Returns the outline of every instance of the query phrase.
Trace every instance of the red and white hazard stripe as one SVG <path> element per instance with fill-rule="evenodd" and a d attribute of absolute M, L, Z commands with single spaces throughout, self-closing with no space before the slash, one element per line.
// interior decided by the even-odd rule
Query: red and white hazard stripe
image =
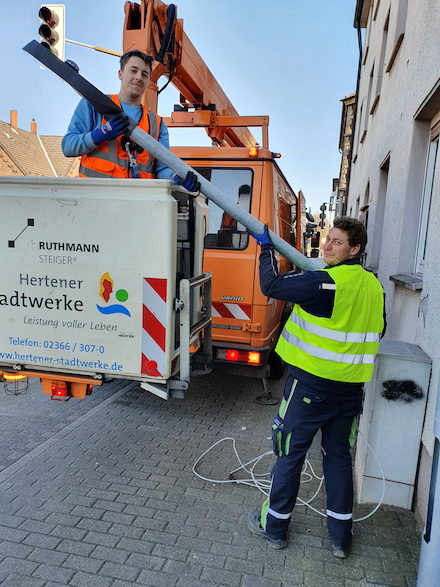
<path fill-rule="evenodd" d="M 242 320 L 251 320 L 251 315 L 252 305 L 245 305 L 234 303 L 226 303 L 212 302 L 212 318 L 230 318 Z"/>
<path fill-rule="evenodd" d="M 165 372 L 165 354 L 166 332 L 166 303 L 167 279 L 149 278 L 144 278 L 143 285 L 142 350 L 141 373 L 156 377 L 163 377 Z"/>

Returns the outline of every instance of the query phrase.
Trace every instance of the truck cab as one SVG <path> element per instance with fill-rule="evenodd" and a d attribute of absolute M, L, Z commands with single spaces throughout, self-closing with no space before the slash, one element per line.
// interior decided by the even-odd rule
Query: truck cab
<path fill-rule="evenodd" d="M 283 320 L 283 312 L 288 311 L 284 302 L 268 298 L 262 294 L 259 282 L 259 248 L 244 226 L 237 222 L 212 201 L 207 201 L 209 208 L 209 224 L 205 238 L 204 269 L 212 274 L 212 333 L 213 357 L 217 368 L 248 376 L 254 376 L 266 380 L 270 374 L 278 378 L 282 373 L 282 362 L 272 351 L 276 343 Z M 278 167 L 273 153 L 267 149 L 194 147 L 175 147 L 172 151 L 236 203 L 286 241 L 295 243 L 296 238 L 293 221 L 296 215 L 297 198 Z M 291 263 L 277 253 L 279 272 L 292 271 Z"/>

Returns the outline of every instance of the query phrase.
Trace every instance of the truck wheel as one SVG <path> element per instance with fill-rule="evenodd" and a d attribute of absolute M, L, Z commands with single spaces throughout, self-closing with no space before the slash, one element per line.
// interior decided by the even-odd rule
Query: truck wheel
<path fill-rule="evenodd" d="M 272 350 L 269 355 L 268 362 L 270 369 L 270 379 L 278 379 L 282 378 L 283 374 L 284 374 L 285 362 Z"/>

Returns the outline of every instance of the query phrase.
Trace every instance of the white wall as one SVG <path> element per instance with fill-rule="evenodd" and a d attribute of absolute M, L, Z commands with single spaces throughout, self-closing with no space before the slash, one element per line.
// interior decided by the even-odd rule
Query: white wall
<path fill-rule="evenodd" d="M 439 248 L 440 224 L 440 152 L 438 156 L 432 195 L 424 274 L 415 274 L 415 248 L 430 132 L 431 121 L 415 117 L 421 106 L 429 100 L 430 93 L 440 80 L 440 2 L 433 0 L 408 0 L 404 37 L 390 72 L 385 72 L 395 42 L 396 28 L 403 26 L 397 16 L 407 0 L 381 0 L 374 20 L 378 0 L 373 1 L 365 33 L 367 57 L 362 70 L 353 153 L 356 158 L 352 164 L 347 209 L 356 209 L 356 201 L 361 195 L 361 202 L 369 181 L 369 245 L 367 251 L 372 251 L 372 238 L 381 238 L 374 230 L 380 205 L 381 180 L 384 176 L 381 166 L 389 159 L 388 178 L 378 268 L 378 278 L 385 290 L 388 327 L 386 337 L 419 345 L 432 360 L 432 374 L 428 398 L 427 413 L 422 439 L 426 451 L 432 457 L 434 441 L 433 425 L 439 382 L 440 352 L 440 253 Z M 383 74 L 379 101 L 373 114 L 368 116 L 367 131 L 363 143 L 358 143 L 365 126 L 365 113 L 370 87 L 375 88 L 382 50 L 383 32 L 388 12 L 390 16 Z M 390 276 L 398 274 L 420 277 L 423 287 L 415 291 L 390 281 Z M 440 99 L 435 95 L 428 104 L 440 111 Z M 369 78 L 374 64 L 373 84 Z M 363 104 L 363 112 L 360 120 L 360 109 Z M 370 107 L 374 98 L 372 94 Z"/>

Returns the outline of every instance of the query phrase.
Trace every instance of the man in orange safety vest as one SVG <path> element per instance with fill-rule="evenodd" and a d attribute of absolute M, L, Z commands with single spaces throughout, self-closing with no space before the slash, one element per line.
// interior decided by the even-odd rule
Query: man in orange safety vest
<path fill-rule="evenodd" d="M 138 50 L 134 50 L 123 54 L 120 60 L 120 69 L 118 74 L 121 84 L 119 94 L 110 96 L 114 103 L 122 108 L 122 112 L 106 120 L 90 103 L 83 99 L 78 104 L 62 142 L 62 149 L 65 156 L 70 157 L 81 156 L 79 173 L 80 177 L 107 177 L 148 179 L 152 178 L 173 180 L 190 191 L 199 191 L 200 185 L 195 174 L 190 171 L 183 180 L 144 149 L 132 141 L 124 134 L 129 126 L 129 117 L 135 120 L 141 128 L 169 150 L 169 137 L 167 128 L 162 118 L 142 105 L 142 98 L 148 86 L 151 75 L 153 58 Z"/>

